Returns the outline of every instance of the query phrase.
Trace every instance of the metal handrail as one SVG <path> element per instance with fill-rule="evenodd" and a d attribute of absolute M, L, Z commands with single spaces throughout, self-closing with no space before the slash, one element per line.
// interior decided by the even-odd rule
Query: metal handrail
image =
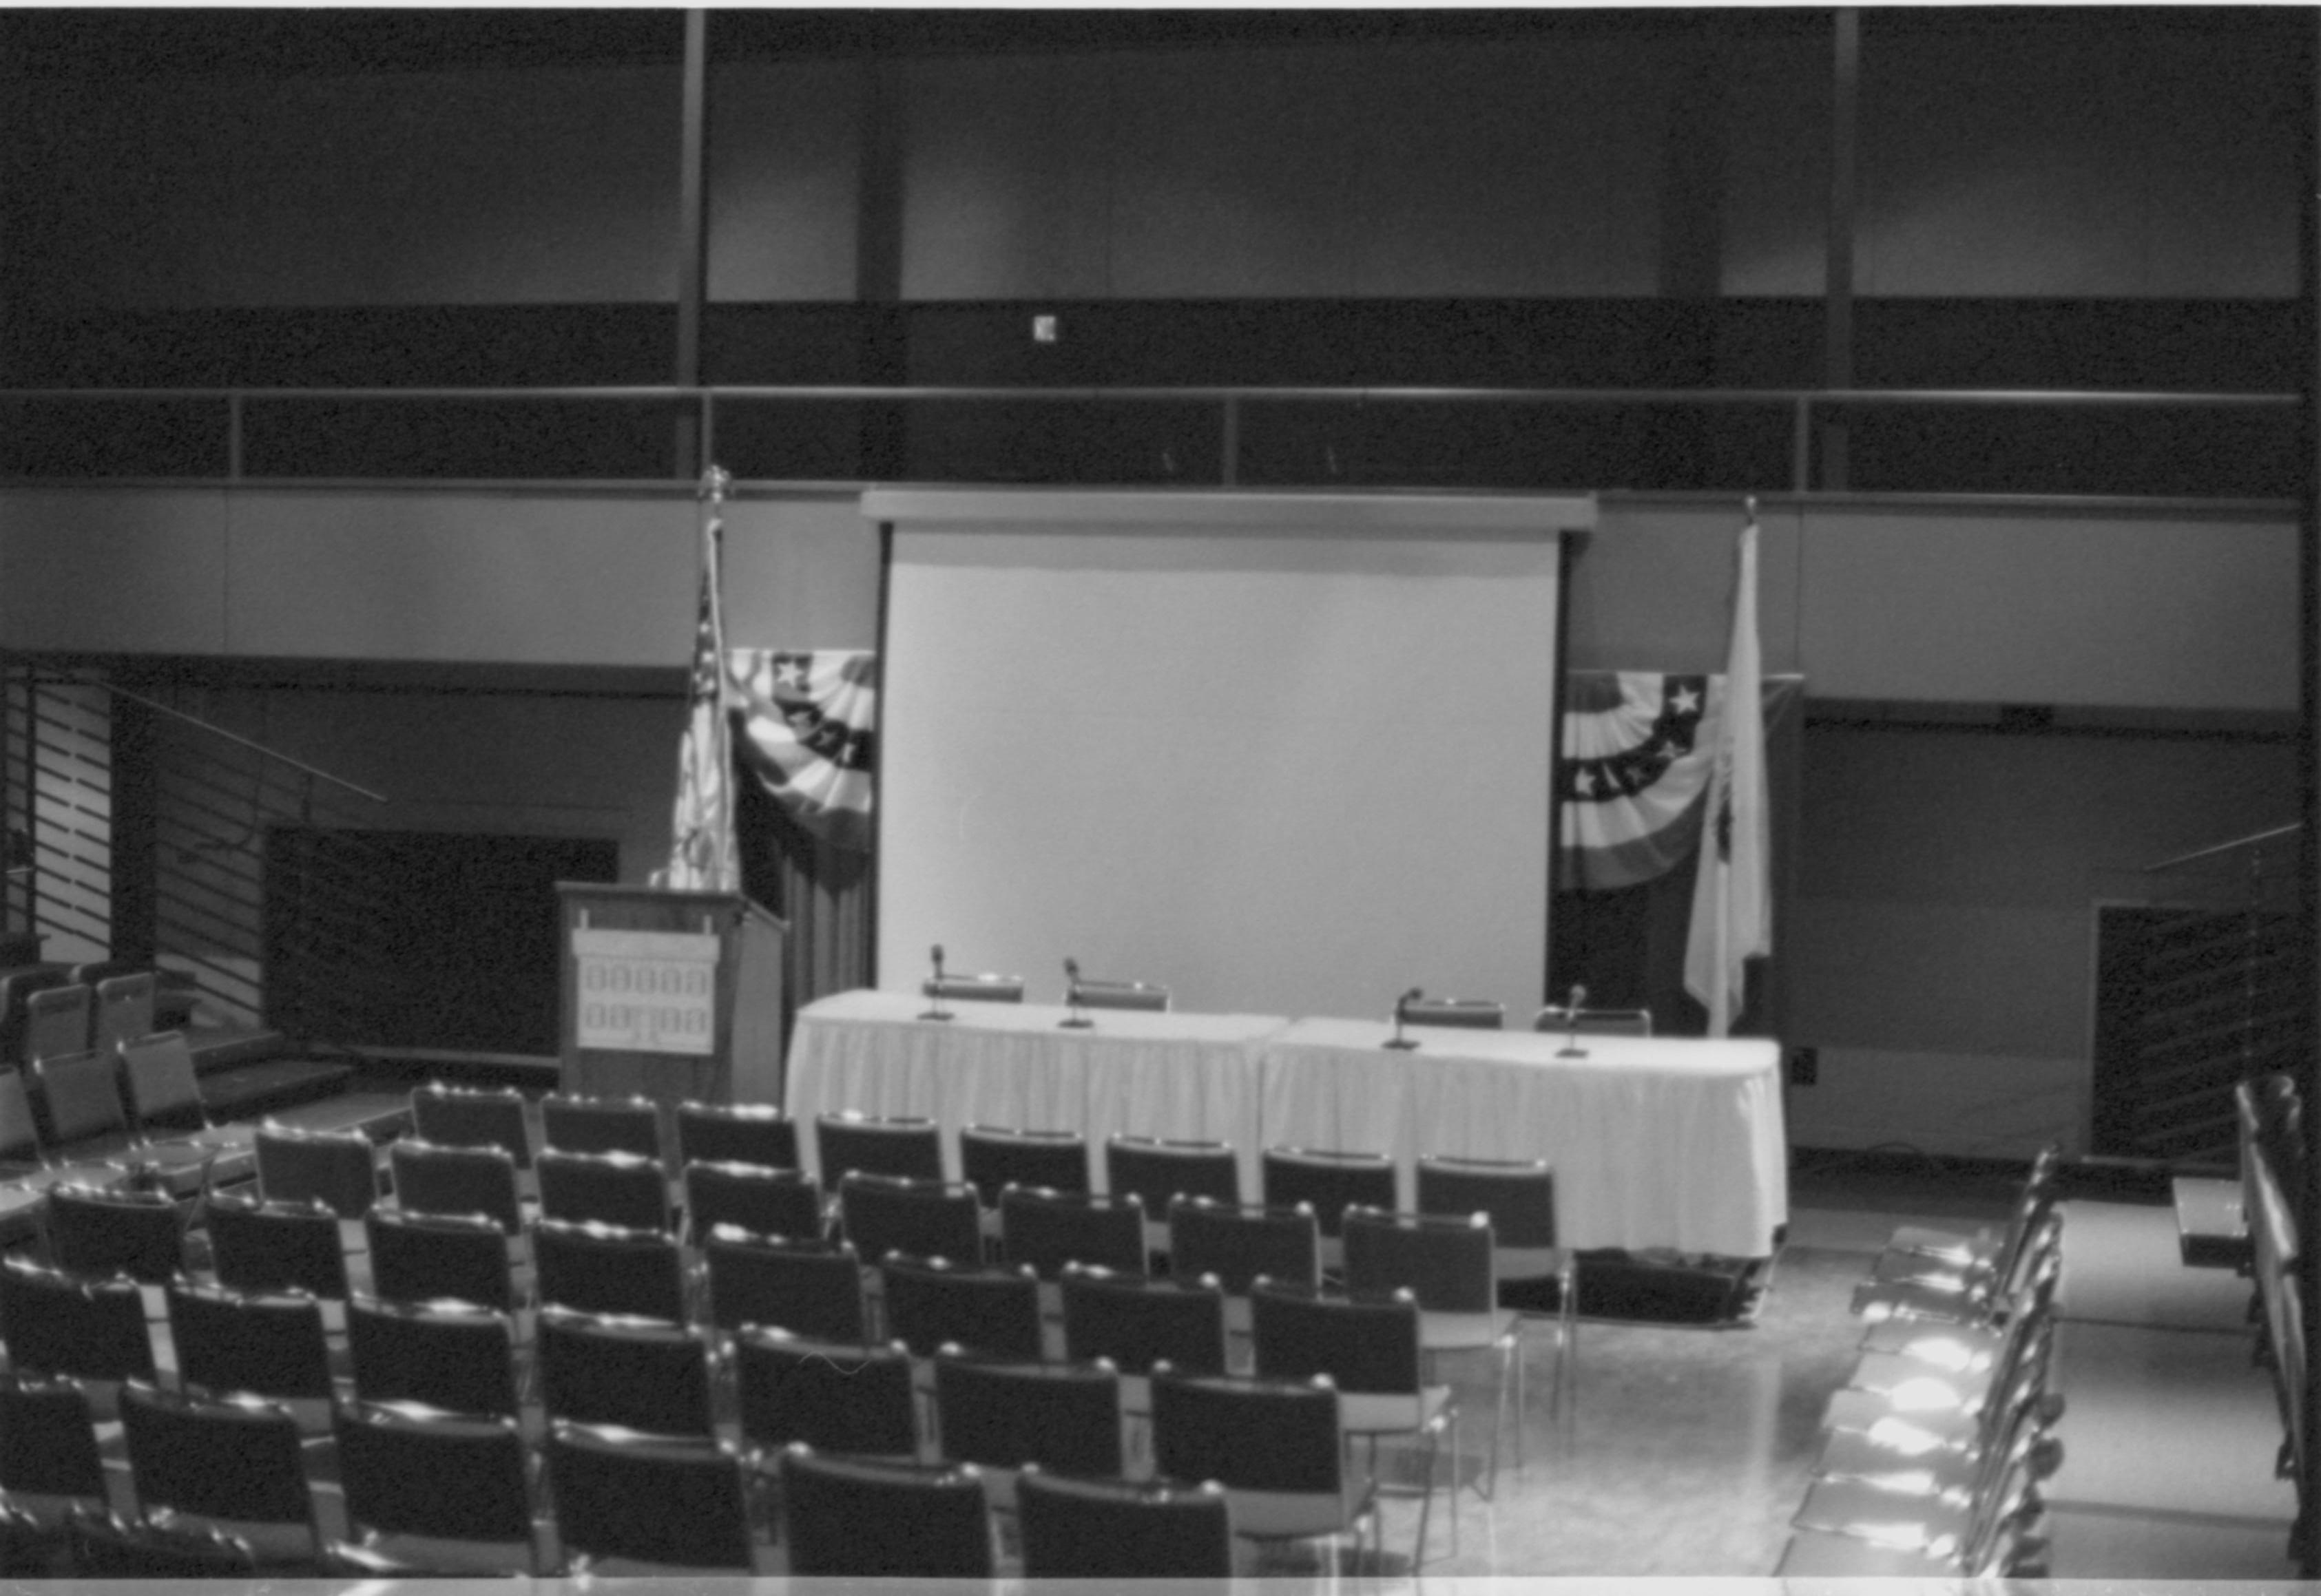
<path fill-rule="evenodd" d="M 138 693 L 95 677 L 74 677 L 75 685 L 97 688 L 222 739 L 232 744 L 369 801 L 381 804 L 389 802 L 386 796 L 270 748 Z"/>
<path fill-rule="evenodd" d="M 2302 821 L 2288 823 L 2139 867 L 2139 873 L 2154 874 L 2203 860 L 2261 846 L 2268 842 L 2299 834 L 2305 829 Z"/>
<path fill-rule="evenodd" d="M 1254 404 L 1643 404 L 1784 407 L 1791 411 L 1791 486 L 1809 492 L 1816 411 L 1909 406 L 2090 408 L 2146 410 L 2292 410 L 2303 402 L 2298 394 L 2211 391 L 1950 388 L 1472 387 L 1426 385 L 612 385 L 593 386 L 94 387 L 0 389 L 0 401 L 87 404 L 221 401 L 227 409 L 226 481 L 243 479 L 245 413 L 252 404 L 397 403 L 621 403 L 689 406 L 705 456 L 714 455 L 715 412 L 720 403 L 778 401 L 887 403 L 1198 404 L 1218 405 L 1224 484 L 1237 485 L 1242 411 Z"/>

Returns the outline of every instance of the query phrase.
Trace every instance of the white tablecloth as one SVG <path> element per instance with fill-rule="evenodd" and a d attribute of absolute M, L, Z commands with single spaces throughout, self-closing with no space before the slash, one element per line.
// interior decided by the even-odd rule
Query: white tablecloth
<path fill-rule="evenodd" d="M 1765 1039 L 1579 1038 L 1584 1058 L 1559 1058 L 1563 1035 L 1409 1027 L 1421 1047 L 1408 1053 L 1382 1047 L 1390 1028 L 1375 1020 L 1300 1020 L 1260 1046 L 1262 1129 L 1271 1144 L 1392 1152 L 1403 1172 L 1403 1202 L 1413 1202 L 1411 1166 L 1418 1154 L 1547 1159 L 1557 1172 L 1558 1232 L 1567 1245 L 1581 1247 L 1666 1248 L 1742 1257 L 1766 1256 L 1787 1217 L 1787 1156 L 1778 1044 Z"/>
<path fill-rule="evenodd" d="M 810 1125 L 815 1114 L 842 1110 L 933 1119 L 942 1128 L 947 1174 L 958 1175 L 957 1132 L 974 1123 L 1018 1129 L 1073 1129 L 1088 1135 L 1096 1189 L 1105 1189 L 1101 1144 L 1114 1132 L 1230 1142 L 1242 1156 L 1244 1191 L 1255 1197 L 1261 1134 L 1255 1044 L 1288 1023 L 1280 1017 L 1088 1010 L 1088 1029 L 1062 1029 L 1067 1010 L 1045 1005 L 950 1002 L 948 1022 L 920 1020 L 929 1004 L 919 995 L 862 990 L 832 995 L 799 1011 L 788 1055 L 785 1106 L 801 1126 L 801 1162 L 818 1174 Z"/>
<path fill-rule="evenodd" d="M 1411 1165 L 1419 1153 L 1548 1159 L 1557 1171 L 1559 1228 L 1567 1245 L 1764 1256 L 1789 1213 L 1779 1052 L 1773 1041 L 1582 1037 L 1585 1058 L 1560 1058 L 1561 1035 L 1411 1027 L 1416 1051 L 1384 1049 L 1388 1026 L 1372 1021 L 1089 1010 L 1092 1029 L 1062 1029 L 1060 1006 L 952 1002 L 951 1021 L 921 1020 L 928 1002 L 917 994 L 855 991 L 823 999 L 800 1011 L 788 1056 L 785 1106 L 801 1124 L 801 1161 L 818 1173 L 810 1126 L 815 1114 L 845 1109 L 933 1119 L 942 1128 L 947 1172 L 957 1176 L 957 1132 L 967 1124 L 1083 1131 L 1094 1150 L 1113 1132 L 1226 1141 L 1241 1152 L 1244 1192 L 1258 1195 L 1257 1154 L 1268 1145 L 1392 1152 L 1403 1171 L 1402 1202 L 1412 1202 Z M 1104 1178 L 1100 1151 L 1090 1161 L 1098 1190 Z"/>

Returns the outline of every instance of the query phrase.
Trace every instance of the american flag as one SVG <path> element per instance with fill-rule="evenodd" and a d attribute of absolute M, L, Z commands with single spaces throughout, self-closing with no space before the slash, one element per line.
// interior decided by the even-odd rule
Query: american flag
<path fill-rule="evenodd" d="M 734 829 L 721 598 L 722 518 L 716 480 L 723 473 L 714 473 L 710 506 L 703 523 L 701 588 L 687 721 L 680 748 L 678 793 L 673 815 L 671 852 L 668 865 L 653 877 L 653 885 L 668 889 L 724 892 L 740 891 L 741 879 Z"/>

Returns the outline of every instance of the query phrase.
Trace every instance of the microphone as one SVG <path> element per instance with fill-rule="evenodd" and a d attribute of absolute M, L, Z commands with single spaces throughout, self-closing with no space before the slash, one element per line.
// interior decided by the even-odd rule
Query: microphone
<path fill-rule="evenodd" d="M 929 1009 L 918 1017 L 923 1020 L 947 1020 L 953 1017 L 943 1005 L 944 951 L 942 943 L 935 943 L 931 949 L 933 974 L 927 991 L 933 1001 Z"/>
<path fill-rule="evenodd" d="M 1558 1057 L 1581 1057 L 1587 1056 L 1585 1050 L 1578 1046 L 1577 1039 L 1579 1012 L 1586 1002 L 1587 990 L 1584 984 L 1575 984 L 1570 989 L 1567 1002 L 1567 1038 L 1565 1047 L 1557 1053 Z"/>
<path fill-rule="evenodd" d="M 1393 1037 L 1382 1045 L 1388 1048 L 1400 1050 L 1415 1050 L 1419 1045 L 1417 1041 L 1404 1035 L 1405 1014 L 1408 1005 L 1420 1000 L 1424 996 L 1422 988 L 1414 986 L 1397 999 L 1394 1010 L 1395 1031 Z"/>
<path fill-rule="evenodd" d="M 1079 1010 L 1080 971 L 1076 958 L 1068 956 L 1062 963 L 1067 983 L 1066 989 L 1067 1016 L 1060 1024 L 1062 1028 L 1079 1029 L 1090 1028 L 1094 1022 Z"/>

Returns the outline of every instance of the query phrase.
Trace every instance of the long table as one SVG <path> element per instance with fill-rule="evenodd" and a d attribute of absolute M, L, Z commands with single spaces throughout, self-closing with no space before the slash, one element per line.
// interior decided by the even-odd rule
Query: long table
<path fill-rule="evenodd" d="M 947 1166 L 956 1174 L 957 1130 L 969 1124 L 1082 1131 L 1094 1147 L 1113 1132 L 1229 1141 L 1242 1156 L 1244 1192 L 1257 1193 L 1257 1153 L 1267 1145 L 1390 1152 L 1402 1172 L 1402 1202 L 1413 1202 L 1412 1166 L 1419 1154 L 1548 1159 L 1558 1174 L 1559 1229 L 1568 1246 L 1765 1256 L 1788 1217 L 1786 1144 L 1778 1046 L 1770 1040 L 1582 1037 L 1573 1058 L 1561 1035 L 1411 1027 L 1415 1050 L 1386 1050 L 1387 1025 L 1365 1020 L 1091 1010 L 1089 1029 L 1064 1029 L 1060 1006 L 952 1002 L 950 1021 L 920 1020 L 928 1002 L 915 994 L 857 990 L 821 1000 L 800 1011 L 789 1053 L 785 1106 L 801 1122 L 839 1109 L 933 1119 L 942 1129 Z M 811 1133 L 801 1136 L 801 1156 L 814 1168 Z M 1102 1190 L 1101 1156 L 1091 1173 Z"/>

